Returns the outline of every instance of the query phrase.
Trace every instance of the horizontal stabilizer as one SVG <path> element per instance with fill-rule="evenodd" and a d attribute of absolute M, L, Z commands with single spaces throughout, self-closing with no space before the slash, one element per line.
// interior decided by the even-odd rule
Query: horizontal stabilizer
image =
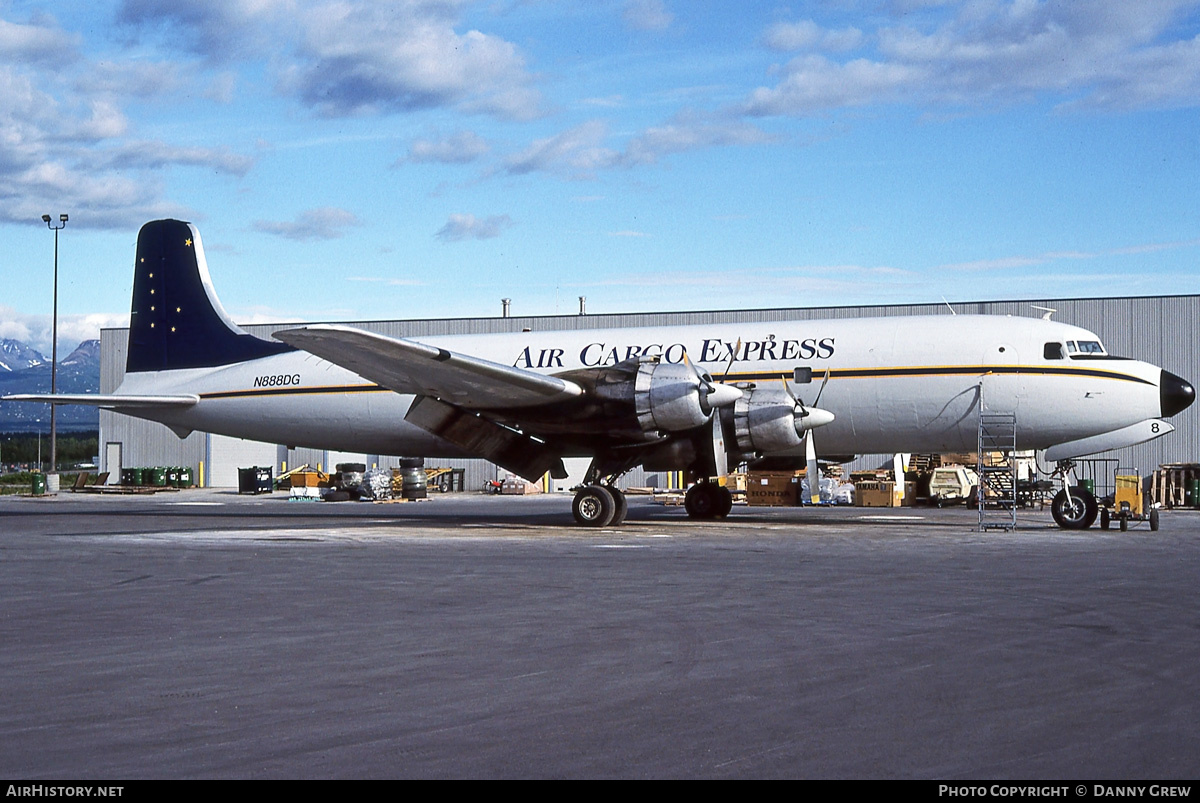
<path fill-rule="evenodd" d="M 582 395 L 583 388 L 571 381 L 448 351 L 413 341 L 393 338 L 346 326 L 334 325 L 313 325 L 274 332 L 275 338 L 349 370 L 395 392 L 429 396 L 468 409 L 493 410 L 529 407 L 565 401 Z"/>
<path fill-rule="evenodd" d="M 116 409 L 187 407 L 198 403 L 199 396 L 190 394 L 172 395 L 124 395 L 114 394 L 110 395 L 90 394 L 17 394 L 0 398 L 4 401 L 37 402 L 59 404 L 86 405 Z"/>
<path fill-rule="evenodd" d="M 1045 459 L 1050 462 L 1128 447 L 1152 440 L 1174 431 L 1175 427 L 1169 423 L 1160 419 L 1150 419 L 1110 432 L 1054 446 L 1046 450 Z"/>

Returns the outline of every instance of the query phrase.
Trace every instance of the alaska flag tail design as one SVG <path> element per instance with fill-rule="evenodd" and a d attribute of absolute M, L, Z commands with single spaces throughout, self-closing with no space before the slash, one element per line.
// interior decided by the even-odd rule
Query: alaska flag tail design
<path fill-rule="evenodd" d="M 291 346 L 254 337 L 237 327 L 225 313 L 212 287 L 198 230 L 189 223 L 176 220 L 160 220 L 144 224 L 138 237 L 126 373 L 218 366 L 246 361 L 295 350 Z"/>

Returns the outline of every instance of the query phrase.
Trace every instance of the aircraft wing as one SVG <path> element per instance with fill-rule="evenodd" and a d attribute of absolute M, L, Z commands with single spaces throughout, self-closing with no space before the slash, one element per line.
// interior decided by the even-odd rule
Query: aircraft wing
<path fill-rule="evenodd" d="M 583 395 L 583 389 L 574 382 L 488 361 L 410 340 L 393 338 L 346 326 L 334 325 L 313 325 L 274 332 L 276 339 L 320 357 L 396 392 L 433 397 L 460 407 L 485 410 L 530 407 L 571 399 Z"/>
<path fill-rule="evenodd" d="M 155 408 L 192 406 L 199 402 L 199 396 L 194 394 L 167 395 L 73 394 L 16 394 L 0 397 L 4 401 L 40 402 L 58 404 L 88 405 L 105 408 Z"/>

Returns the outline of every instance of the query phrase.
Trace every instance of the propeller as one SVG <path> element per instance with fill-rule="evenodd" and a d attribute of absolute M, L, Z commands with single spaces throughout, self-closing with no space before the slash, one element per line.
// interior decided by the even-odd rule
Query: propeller
<path fill-rule="evenodd" d="M 695 376 L 701 408 L 706 414 L 711 413 L 713 409 L 732 404 L 742 397 L 742 392 L 738 389 L 730 386 L 715 382 L 709 373 L 701 370 L 691 362 L 690 358 L 685 350 L 684 355 L 684 362 Z"/>
<path fill-rule="evenodd" d="M 815 428 L 830 423 L 834 420 L 834 414 L 816 407 L 830 378 L 830 370 L 827 366 L 824 378 L 812 407 L 808 407 L 792 390 L 785 377 L 781 377 L 781 381 L 788 395 L 795 405 L 798 422 L 804 424 L 805 436 L 806 477 L 809 484 L 810 504 L 819 505 L 820 497 L 819 472 L 814 435 Z"/>
<path fill-rule="evenodd" d="M 813 406 L 807 406 L 795 393 L 784 377 L 781 376 L 781 382 L 787 394 L 794 404 L 798 423 L 804 423 L 803 428 L 811 433 L 812 429 L 829 424 L 834 420 L 834 414 L 828 411 L 820 409 L 816 406 L 819 402 L 821 396 L 830 377 L 830 370 L 828 367 Z"/>

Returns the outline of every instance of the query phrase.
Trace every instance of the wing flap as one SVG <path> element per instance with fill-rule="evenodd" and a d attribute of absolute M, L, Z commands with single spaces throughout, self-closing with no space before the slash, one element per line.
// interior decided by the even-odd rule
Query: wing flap
<path fill-rule="evenodd" d="M 574 382 L 497 363 L 409 340 L 393 338 L 342 325 L 314 325 L 274 332 L 275 338 L 349 370 L 395 392 L 430 396 L 461 407 L 481 410 L 529 407 L 568 400 L 582 395 L 583 389 Z"/>

